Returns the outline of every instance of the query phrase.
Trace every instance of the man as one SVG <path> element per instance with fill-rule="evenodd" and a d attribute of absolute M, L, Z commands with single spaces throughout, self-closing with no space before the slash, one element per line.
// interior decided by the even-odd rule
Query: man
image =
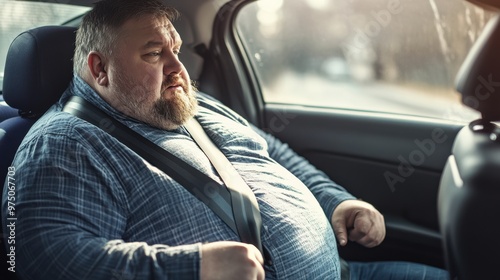
<path fill-rule="evenodd" d="M 252 126 L 232 111 L 204 94 L 194 92 L 187 72 L 178 57 L 182 42 L 172 23 L 176 16 L 175 11 L 153 0 L 140 1 L 103 0 L 84 18 L 77 35 L 74 63 L 75 77 L 62 98 L 34 126 L 21 145 L 15 158 L 17 195 L 16 259 L 19 272 L 26 279 L 319 279 L 340 279 L 340 267 L 336 244 L 345 245 L 349 239 L 368 247 L 378 246 L 386 236 L 383 216 L 371 205 L 356 199 L 276 139 Z M 209 161 L 185 129 L 184 123 L 195 116 L 217 147 L 222 151 L 249 186 L 257 199 L 263 220 L 262 241 L 269 255 L 265 263 L 261 253 L 255 246 L 239 242 L 238 236 L 217 215 L 170 177 L 150 164 L 100 128 L 62 111 L 65 102 L 73 95 L 82 97 L 140 134 L 194 166 L 215 180 L 221 182 Z M 420 276 L 412 279 L 438 279 L 447 275 L 444 271 L 429 267 L 405 263 L 377 263 L 368 265 L 352 263 L 351 278 L 406 276 Z"/>

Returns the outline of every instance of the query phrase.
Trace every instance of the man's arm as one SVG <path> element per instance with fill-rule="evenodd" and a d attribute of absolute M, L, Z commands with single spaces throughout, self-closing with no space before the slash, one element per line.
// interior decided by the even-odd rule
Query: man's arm
<path fill-rule="evenodd" d="M 305 184 L 311 191 L 322 207 L 326 215 L 330 220 L 338 241 L 342 246 L 346 245 L 348 239 L 359 243 L 367 247 L 373 247 L 379 245 L 385 237 L 385 226 L 383 216 L 371 204 L 358 200 L 341 186 L 334 182 L 323 172 L 319 170 L 312 165 L 304 158 L 295 153 L 290 147 L 273 136 L 257 128 L 252 126 L 255 131 L 265 139 L 268 144 L 268 151 L 271 157 L 287 169 Z"/>
<path fill-rule="evenodd" d="M 342 187 L 334 182 L 323 172 L 314 167 L 305 159 L 294 152 L 290 147 L 271 135 L 250 124 L 244 119 L 236 113 L 211 97 L 201 93 L 200 100 L 204 106 L 222 114 L 245 126 L 249 126 L 257 133 L 264 138 L 268 145 L 268 152 L 271 157 L 291 172 L 309 188 L 320 204 L 326 216 L 330 220 L 338 241 L 341 245 L 345 245 L 349 239 L 369 247 L 380 244 L 385 236 L 385 227 L 383 217 L 373 206 L 368 203 L 358 200 L 350 194 Z"/>
<path fill-rule="evenodd" d="M 304 158 L 300 156 L 287 145 L 275 137 L 253 126 L 252 127 L 255 131 L 267 141 L 269 156 L 286 168 L 307 186 L 319 202 L 327 217 L 331 217 L 335 208 L 343 201 L 357 199 L 349 193 L 341 186 L 334 182 L 323 172 L 319 170 L 311 164 Z"/>
<path fill-rule="evenodd" d="M 16 237 L 15 241 L 16 269 L 26 279 L 163 279 L 170 278 L 197 279 L 199 276 L 201 244 L 191 244 L 172 247 L 160 244 L 152 245 L 141 242 L 123 242 L 122 236 L 127 226 L 127 196 L 114 179 L 113 170 L 106 162 L 106 149 L 96 150 L 85 147 L 76 141 L 65 141 L 63 145 L 54 145 L 62 135 L 44 135 L 26 143 L 17 155 L 12 166 L 16 168 Z M 89 156 L 94 153 L 103 153 L 101 157 Z M 3 206 L 6 210 L 6 194 L 4 194 Z M 6 221 L 6 211 L 4 211 L 3 221 Z"/>

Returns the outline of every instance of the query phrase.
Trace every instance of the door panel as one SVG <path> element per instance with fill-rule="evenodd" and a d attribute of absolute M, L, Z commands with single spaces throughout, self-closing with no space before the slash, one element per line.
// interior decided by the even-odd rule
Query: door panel
<path fill-rule="evenodd" d="M 443 267 L 442 248 L 437 219 L 437 194 L 441 172 L 450 153 L 453 140 L 463 125 L 402 116 L 349 111 L 268 104 L 265 108 L 265 119 L 263 128 L 287 143 L 296 151 L 360 199 L 370 202 L 384 214 L 387 228 L 387 238 L 380 247 L 373 249 L 366 249 L 353 243 L 341 249 L 341 255 L 348 259 L 369 260 L 403 260 L 416 261 Z"/>
<path fill-rule="evenodd" d="M 437 221 L 437 196 L 440 176 L 456 135 L 463 125 L 449 122 L 391 114 L 319 108 L 296 105 L 280 105 L 265 98 L 277 93 L 283 98 L 275 101 L 297 104 L 312 104 L 291 99 L 298 96 L 302 101 L 312 96 L 307 84 L 298 89 L 288 83 L 304 77 L 295 77 L 282 83 L 287 86 L 281 91 L 274 87 L 277 79 L 281 74 L 295 71 L 290 63 L 303 57 L 294 53 L 282 61 L 275 61 L 271 59 L 299 44 L 289 43 L 282 47 L 282 33 L 277 33 L 277 42 L 269 39 L 261 40 L 266 44 L 257 44 L 258 39 L 253 32 L 240 34 L 233 24 L 235 11 L 244 6 L 237 4 L 251 1 L 230 1 L 222 8 L 214 23 L 214 35 L 210 50 L 214 65 L 206 64 L 205 75 L 212 72 L 217 74 L 223 101 L 254 124 L 275 135 L 356 196 L 371 203 L 381 211 L 386 221 L 387 233 L 385 241 L 377 248 L 367 249 L 352 242 L 339 250 L 344 258 L 352 260 L 406 260 L 444 267 L 442 244 Z M 413 106 L 415 102 L 406 92 L 384 87 L 386 96 L 395 96 Z M 422 105 L 435 105 L 433 92 L 423 92 L 429 99 Z M 322 98 L 328 98 L 329 89 L 320 85 Z M 308 42 L 306 46 L 316 46 L 305 39 L 292 28 L 292 34 L 299 34 L 300 42 Z M 351 95 L 347 95 L 346 100 L 357 106 Z M 359 93 L 358 97 L 364 94 L 357 86 L 353 92 Z M 360 99 L 366 105 L 371 109 L 373 103 Z M 255 21 L 255 13 L 249 12 L 249 18 Z M 249 31 L 261 30 L 249 24 Z M 448 111 L 446 107 L 434 106 L 439 110 Z M 287 94 L 290 87 L 295 95 L 291 96 Z M 299 54 L 318 52 L 302 50 Z M 324 100 L 324 106 L 337 106 L 330 104 Z M 320 67 L 309 67 L 313 72 Z M 348 106 L 343 108 L 360 108 Z M 334 43 L 326 45 L 332 47 Z"/>

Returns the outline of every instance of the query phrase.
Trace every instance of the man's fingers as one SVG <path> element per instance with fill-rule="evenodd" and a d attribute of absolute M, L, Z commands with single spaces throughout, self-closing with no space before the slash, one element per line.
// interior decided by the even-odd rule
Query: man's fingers
<path fill-rule="evenodd" d="M 229 279 L 262 280 L 265 278 L 265 272 L 263 266 L 263 257 L 259 250 L 253 245 L 230 241 L 220 241 L 211 243 L 203 244 L 201 254 L 202 256 L 200 274 L 202 280 Z"/>
<path fill-rule="evenodd" d="M 349 238 L 351 241 L 355 241 L 357 242 L 363 238 L 368 235 L 373 226 L 373 222 L 369 219 L 365 213 L 360 213 L 357 217 L 357 218 L 354 222 L 353 230 L 352 228 L 349 233 Z"/>
<path fill-rule="evenodd" d="M 347 239 L 348 235 L 346 226 L 345 225 L 345 221 L 341 220 L 336 220 L 338 221 L 334 221 L 332 225 L 336 236 L 338 241 L 341 246 L 345 246 L 347 243 Z"/>
<path fill-rule="evenodd" d="M 379 245 L 385 237 L 385 225 L 383 216 L 372 205 L 362 201 L 356 200 L 347 200 L 339 204 L 332 215 L 332 227 L 341 246 L 346 244 L 348 239 L 368 247 L 373 247 Z"/>
<path fill-rule="evenodd" d="M 358 240 L 357 242 L 362 245 L 368 248 L 372 248 L 377 246 L 381 243 L 380 238 L 372 238 L 372 237 L 367 235 L 367 236 L 364 237 Z"/>
<path fill-rule="evenodd" d="M 383 240 L 385 236 L 384 234 L 374 229 L 368 233 L 364 234 L 357 232 L 351 232 L 349 239 L 358 243 L 368 248 L 370 248 L 378 246 Z"/>
<path fill-rule="evenodd" d="M 260 280 L 264 280 L 265 278 L 265 271 L 263 267 L 264 263 L 264 260 L 262 254 L 255 246 L 251 245 L 255 259 L 259 262 L 260 265 L 257 266 L 257 279 Z"/>
<path fill-rule="evenodd" d="M 254 246 L 253 247 L 253 251 L 255 255 L 255 257 L 262 266 L 264 264 L 264 260 L 261 252 Z"/>
<path fill-rule="evenodd" d="M 378 228 L 374 218 L 370 216 L 370 213 L 363 213 L 359 215 L 354 224 L 354 228 L 349 232 L 349 240 L 353 241 L 370 248 L 379 245 L 383 240 L 385 236 L 385 228 Z"/>
<path fill-rule="evenodd" d="M 365 245 L 365 243 L 367 243 L 371 242 L 371 239 L 373 239 L 369 232 L 366 232 L 362 230 L 356 229 L 358 228 L 354 228 L 349 231 L 349 240 L 355 242 Z"/>
<path fill-rule="evenodd" d="M 263 266 L 259 266 L 258 271 L 257 280 L 264 280 L 265 278 L 265 271 Z"/>

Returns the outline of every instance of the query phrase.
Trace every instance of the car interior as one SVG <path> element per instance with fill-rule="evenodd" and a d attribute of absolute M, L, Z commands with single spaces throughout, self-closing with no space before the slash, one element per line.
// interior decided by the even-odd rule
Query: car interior
<path fill-rule="evenodd" d="M 174 25 L 184 41 L 181 59 L 200 90 L 217 98 L 257 126 L 273 134 L 356 196 L 371 203 L 381 211 L 386 221 L 387 237 L 379 247 L 368 249 L 353 243 L 339 249 L 341 257 L 348 260 L 367 261 L 396 260 L 417 262 L 448 269 L 453 279 L 489 279 L 497 275 L 495 268 L 500 242 L 496 237 L 500 234 L 500 226 L 494 222 L 499 211 L 498 204 L 500 177 L 499 173 L 500 161 L 499 126 L 494 123 L 500 121 L 500 95 L 496 91 L 500 84 L 500 56 L 500 17 L 492 18 L 464 62 L 456 80 L 456 88 L 464 104 L 481 113 L 482 118 L 464 126 L 456 123 L 411 117 L 264 102 L 259 81 L 234 22 L 239 11 L 252 1 L 244 0 L 179 1 L 164 0 L 180 11 L 182 16 Z M 0 105 L 0 181 L 4 182 L 18 146 L 34 122 L 59 98 L 71 80 L 75 32 L 82 17 L 78 17 L 60 26 L 45 26 L 27 30 L 19 35 L 11 44 L 7 55 L 2 93 L 6 105 Z M 16 279 L 13 273 L 8 272 L 7 244 L 2 240 L 0 255 L 0 279 Z M 497 12 L 500 6 L 496 1 L 478 0 L 472 2 Z M 91 1 L 69 1 L 76 5 L 91 6 Z M 4 231 L 1 236 L 9 237 Z"/>
<path fill-rule="evenodd" d="M 464 103 L 480 112 L 482 117 L 462 129 L 457 136 L 450 156 L 447 161 L 440 184 L 438 203 L 439 220 L 444 246 L 447 266 L 452 278 L 465 279 L 487 279 L 498 274 L 495 269 L 497 251 L 500 246 L 500 242 L 496 237 L 500 232 L 500 227 L 495 223 L 491 223 L 499 212 L 497 201 L 500 194 L 500 176 L 498 172 L 500 165 L 500 147 L 498 139 L 500 128 L 495 122 L 500 121 L 500 96 L 494 87 L 500 84 L 495 82 L 500 78 L 499 57 L 494 53 L 500 46 L 500 18 L 496 17 L 491 20 L 464 62 L 457 76 L 457 89 L 461 94 Z M 492 84 L 478 82 L 478 80 L 488 81 Z M 485 228 L 486 232 L 481 233 L 479 228 Z"/>

